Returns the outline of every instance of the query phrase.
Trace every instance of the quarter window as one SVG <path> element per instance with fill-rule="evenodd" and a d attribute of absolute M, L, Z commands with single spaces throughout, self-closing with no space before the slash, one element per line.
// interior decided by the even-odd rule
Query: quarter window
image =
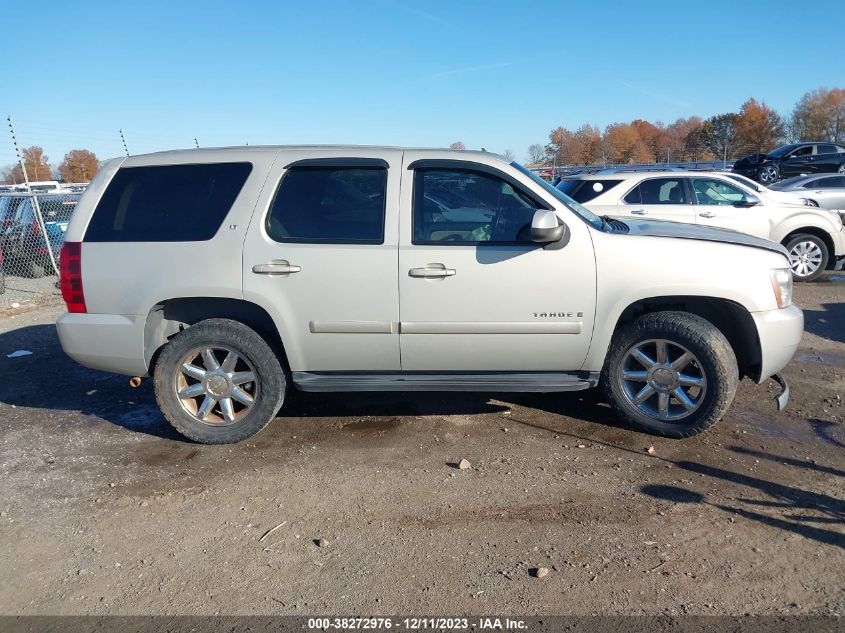
<path fill-rule="evenodd" d="M 414 175 L 413 244 L 465 245 L 515 243 L 530 242 L 530 227 L 533 216 L 538 207 L 528 196 L 504 180 L 490 174 L 460 169 L 418 169 Z"/>
<path fill-rule="evenodd" d="M 289 168 L 280 183 L 267 220 L 267 230 L 270 237 L 279 242 L 381 244 L 384 240 L 384 227 L 387 169 L 382 167 L 319 167 L 306 166 Z"/>
<path fill-rule="evenodd" d="M 700 178 L 693 178 L 692 183 L 693 189 L 697 205 L 715 205 L 732 206 L 741 201 L 746 194 L 744 191 L 720 179 Z"/>
<path fill-rule="evenodd" d="M 618 179 L 587 180 L 571 179 L 563 179 L 557 186 L 558 189 L 578 202 L 583 204 L 590 201 L 613 188 L 622 181 Z"/>
<path fill-rule="evenodd" d="M 203 241 L 211 239 L 218 230 L 243 186 L 252 168 L 251 163 L 214 163 L 121 168 L 109 184 L 95 210 L 84 239 L 93 242 L 150 242 Z"/>
<path fill-rule="evenodd" d="M 832 154 L 837 152 L 836 147 L 831 144 L 822 144 L 817 146 L 817 154 Z"/>
<path fill-rule="evenodd" d="M 804 186 L 807 188 L 817 188 L 821 189 L 834 188 L 845 188 L 845 177 L 832 176 L 811 181 Z"/>
<path fill-rule="evenodd" d="M 648 205 L 689 204 L 682 180 L 678 178 L 654 178 L 644 180 L 625 196 L 623 201 L 627 204 Z"/>

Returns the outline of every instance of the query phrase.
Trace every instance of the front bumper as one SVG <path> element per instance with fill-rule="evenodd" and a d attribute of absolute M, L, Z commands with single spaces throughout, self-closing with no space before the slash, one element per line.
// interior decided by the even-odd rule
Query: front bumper
<path fill-rule="evenodd" d="M 145 321 L 144 317 L 101 314 L 66 313 L 59 318 L 56 325 L 61 346 L 67 355 L 82 365 L 95 369 L 133 376 L 145 376 L 148 370 L 144 352 L 144 335 Z"/>
<path fill-rule="evenodd" d="M 803 332 L 804 320 L 802 311 L 796 305 L 792 305 L 787 308 L 754 313 L 750 314 L 756 323 L 761 352 L 761 367 L 757 382 L 761 383 L 766 379 L 776 374 L 787 365 L 794 355 L 800 343 Z"/>

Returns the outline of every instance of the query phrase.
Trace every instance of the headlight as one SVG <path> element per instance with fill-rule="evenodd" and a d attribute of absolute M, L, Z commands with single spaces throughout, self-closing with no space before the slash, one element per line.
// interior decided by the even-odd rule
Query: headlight
<path fill-rule="evenodd" d="M 782 269 L 773 269 L 771 272 L 771 280 L 776 302 L 779 308 L 786 308 L 792 304 L 793 286 L 793 278 L 791 270 L 787 267 Z"/>

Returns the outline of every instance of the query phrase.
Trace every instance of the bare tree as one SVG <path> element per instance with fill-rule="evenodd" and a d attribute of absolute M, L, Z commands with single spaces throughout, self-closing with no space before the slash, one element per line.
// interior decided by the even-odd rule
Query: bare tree
<path fill-rule="evenodd" d="M 515 160 L 515 155 L 513 151 L 509 149 L 507 149 L 503 152 L 502 156 L 508 161 L 511 162 Z"/>
<path fill-rule="evenodd" d="M 449 148 L 453 150 L 465 150 L 466 148 L 465 144 L 461 141 L 457 141 L 450 144 Z"/>
<path fill-rule="evenodd" d="M 540 144 L 533 144 L 528 147 L 526 162 L 530 164 L 540 164 L 546 162 L 546 156 L 544 147 Z"/>

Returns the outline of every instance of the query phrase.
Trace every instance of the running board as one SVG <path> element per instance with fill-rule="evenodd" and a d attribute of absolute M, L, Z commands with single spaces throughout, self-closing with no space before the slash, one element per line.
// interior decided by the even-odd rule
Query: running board
<path fill-rule="evenodd" d="M 394 391 L 450 391 L 503 392 L 559 392 L 584 390 L 597 386 L 599 378 L 599 372 L 556 373 L 552 372 L 520 373 L 368 373 L 355 372 L 292 372 L 293 381 L 299 390 L 310 392 Z"/>

